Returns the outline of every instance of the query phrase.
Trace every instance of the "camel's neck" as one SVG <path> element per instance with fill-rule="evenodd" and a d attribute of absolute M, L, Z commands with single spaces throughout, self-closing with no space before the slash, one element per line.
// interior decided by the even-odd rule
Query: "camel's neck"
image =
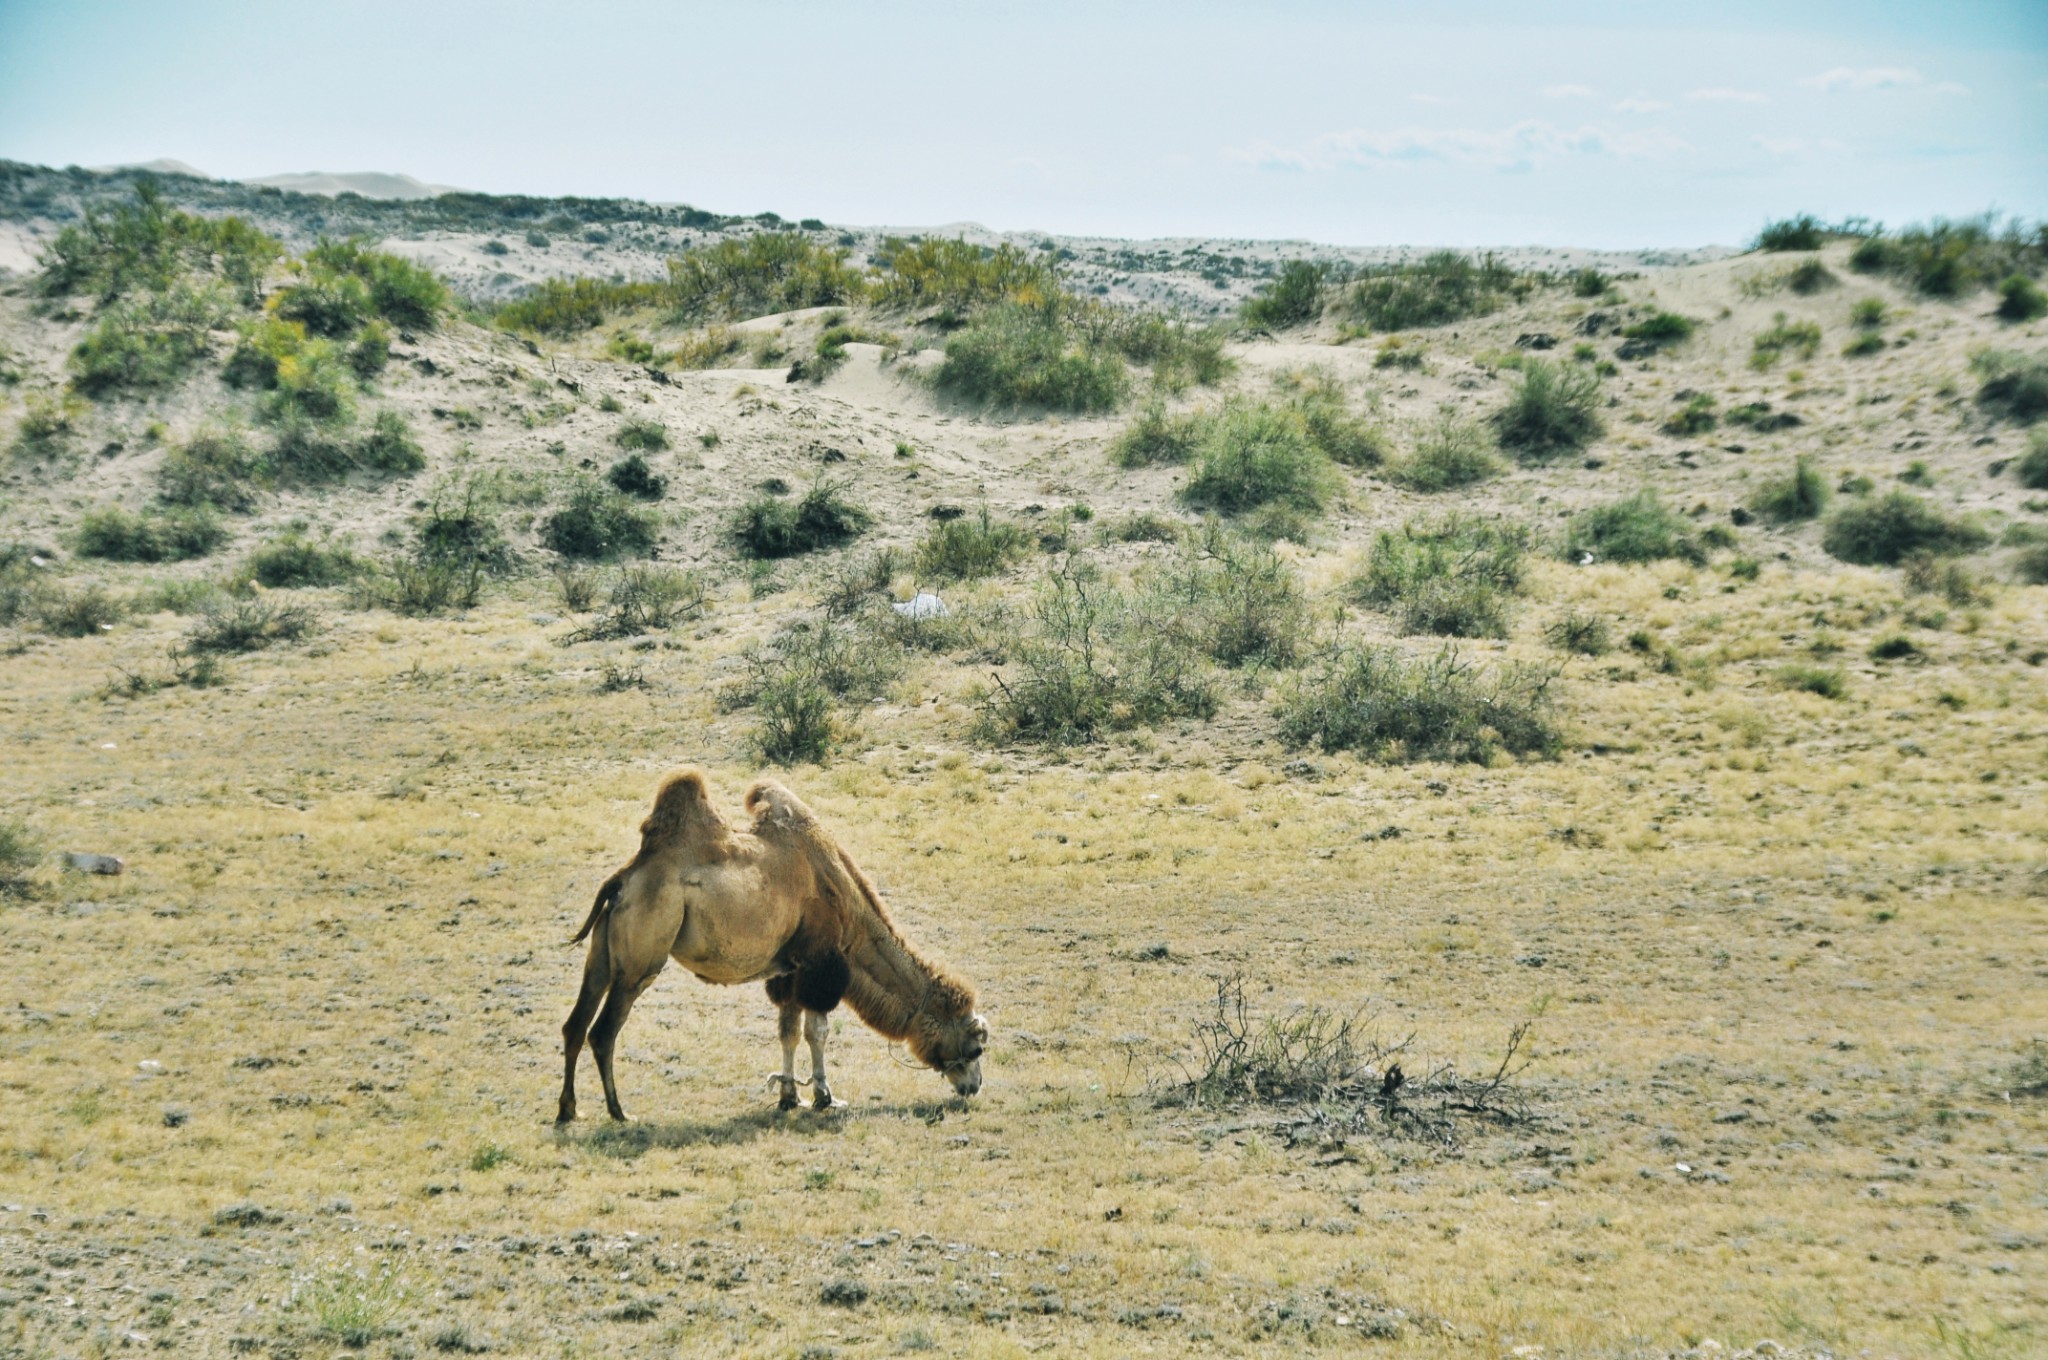
<path fill-rule="evenodd" d="M 888 1039 L 899 1040 L 909 1035 L 916 1014 L 931 993 L 937 976 L 932 967 L 911 950 L 884 917 L 863 903 L 857 907 L 847 951 L 850 974 L 846 1000 L 865 1023 Z"/>

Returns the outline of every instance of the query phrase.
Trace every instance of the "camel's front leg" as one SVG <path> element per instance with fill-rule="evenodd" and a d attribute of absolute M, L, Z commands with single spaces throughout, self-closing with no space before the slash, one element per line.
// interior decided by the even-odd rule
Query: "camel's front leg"
<path fill-rule="evenodd" d="M 818 1110 L 844 1108 L 846 1102 L 834 1099 L 828 1085 L 825 1058 L 825 1047 L 830 1025 L 829 1015 L 807 1011 L 804 1014 L 804 1034 L 809 1046 L 812 1066 L 811 1081 L 814 1108 Z"/>
<path fill-rule="evenodd" d="M 794 1069 L 796 1049 L 803 1023 L 801 1007 L 792 1002 L 779 1007 L 779 1034 L 783 1057 L 781 1073 L 770 1076 L 769 1083 L 779 1089 L 778 1109 L 792 1110 L 798 1105 L 797 1082 Z"/>

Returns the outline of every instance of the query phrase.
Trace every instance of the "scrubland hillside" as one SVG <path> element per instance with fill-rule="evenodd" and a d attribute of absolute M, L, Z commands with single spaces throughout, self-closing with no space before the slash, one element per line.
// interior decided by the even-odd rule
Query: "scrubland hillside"
<path fill-rule="evenodd" d="M 462 197 L 385 205 L 7 167 L 0 202 L 22 268 L 0 294 L 0 697 L 8 759 L 0 763 L 0 1338 L 11 1353 L 965 1355 L 1325 1352 L 1464 1355 L 2035 1354 L 2048 1308 L 2048 818 L 2048 367 L 2039 230 L 1774 223 L 1751 251 L 1664 257 L 1388 255 L 1192 242 L 1150 248 L 868 232 L 625 204 Z M 832 1114 L 774 1112 L 774 1011 L 762 995 L 665 975 L 637 1007 L 618 1060 L 630 1124 L 550 1124 L 581 951 L 563 947 L 669 769 L 700 764 L 729 814 L 764 767 L 795 788 L 879 881 L 904 932 L 973 980 L 995 1033 L 984 1094 L 967 1102 L 842 1016 Z M 69 868 L 70 854 L 120 855 L 119 876 Z"/>

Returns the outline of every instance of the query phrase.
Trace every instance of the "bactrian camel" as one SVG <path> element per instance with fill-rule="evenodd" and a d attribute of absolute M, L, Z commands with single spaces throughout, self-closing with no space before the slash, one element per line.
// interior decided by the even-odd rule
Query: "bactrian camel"
<path fill-rule="evenodd" d="M 688 769 L 666 779 L 641 830 L 641 847 L 631 863 L 607 880 L 573 942 L 591 939 L 580 993 L 564 1026 L 565 1062 L 558 1120 L 576 1118 L 574 1079 L 580 1048 L 588 1036 L 612 1119 L 624 1120 L 613 1073 L 615 1043 L 634 1003 L 671 958 L 707 983 L 763 982 L 780 1011 L 781 1071 L 770 1078 L 784 1110 L 798 1105 L 795 1054 L 799 1034 L 809 1042 L 813 1106 L 825 1110 L 837 1105 L 827 1081 L 825 1051 L 831 1013 L 843 998 L 865 1023 L 943 1075 L 963 1097 L 977 1093 L 988 1031 L 966 983 L 921 958 L 896 931 L 874 887 L 800 800 L 775 781 L 761 781 L 745 797 L 753 825 L 737 831 L 711 805 L 702 773 Z"/>

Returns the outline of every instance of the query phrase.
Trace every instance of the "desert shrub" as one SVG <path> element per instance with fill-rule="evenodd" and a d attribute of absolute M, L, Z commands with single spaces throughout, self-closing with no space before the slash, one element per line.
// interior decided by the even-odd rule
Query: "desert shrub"
<path fill-rule="evenodd" d="M 357 384 L 341 350 L 324 341 L 308 340 L 291 353 L 278 355 L 269 390 L 259 406 L 259 413 L 268 423 L 281 424 L 297 419 L 332 426 L 346 425 L 354 419 L 353 393 Z"/>
<path fill-rule="evenodd" d="M 1082 413 L 1108 411 L 1120 403 L 1128 390 L 1128 374 L 1119 356 L 1088 347 L 1070 332 L 1058 307 L 1007 304 L 987 309 L 947 341 L 936 381 L 940 389 L 974 400 L 1002 406 L 1035 406 Z"/>
<path fill-rule="evenodd" d="M 648 282 L 621 282 L 587 277 L 543 279 L 526 294 L 498 308 L 493 319 L 499 328 L 564 338 L 602 325 L 610 315 L 659 304 L 666 297 L 662 284 Z"/>
<path fill-rule="evenodd" d="M 1055 257 L 1027 252 L 1007 243 L 990 249 L 958 239 L 930 238 L 914 242 L 888 237 L 874 254 L 874 261 L 884 274 L 877 288 L 877 301 L 892 307 L 942 307 L 964 312 L 981 306 L 1005 303 L 1044 304 L 1061 292 Z"/>
<path fill-rule="evenodd" d="M 1311 617 L 1297 573 L 1271 546 L 1227 531 L 1212 519 L 1200 533 L 1183 537 L 1180 551 L 1147 577 L 1137 607 L 1151 618 L 1152 625 L 1194 652 L 1230 667 L 1291 665 L 1307 646 Z"/>
<path fill-rule="evenodd" d="M 1653 490 L 1645 489 L 1627 498 L 1582 512 L 1571 519 L 1565 549 L 1567 558 L 1581 559 L 1588 554 L 1599 560 L 1634 563 L 1674 558 L 1697 564 L 1706 561 L 1706 553 L 1684 516 L 1666 506 Z"/>
<path fill-rule="evenodd" d="M 1844 674 L 1840 669 L 1801 663 L 1793 663 L 1780 668 L 1777 679 L 1788 688 L 1815 694 L 1828 699 L 1840 699 L 1846 696 L 1847 689 Z"/>
<path fill-rule="evenodd" d="M 914 559 L 919 575 L 940 580 L 974 580 L 998 574 L 1025 555 L 1031 544 L 1031 536 L 1022 524 L 994 517 L 985 504 L 976 514 L 935 523 L 918 546 Z"/>
<path fill-rule="evenodd" d="M 1390 761 L 1441 760 L 1488 764 L 1502 754 L 1553 756 L 1562 744 L 1550 692 L 1554 671 L 1515 665 L 1484 671 L 1448 647 L 1431 657 L 1409 658 L 1390 648 L 1354 645 L 1338 649 L 1283 690 L 1276 713 L 1281 739 L 1290 746 L 1355 751 L 1374 759 Z"/>
<path fill-rule="evenodd" d="M 1861 242 L 1851 257 L 1851 267 L 1859 272 L 1888 274 L 1900 278 L 1925 295 L 1957 299 L 2016 273 L 2035 275 L 2048 260 L 2048 226 L 2009 221 L 2002 230 L 1989 215 L 1960 221 L 1937 219 L 1925 226 L 1912 226 L 1891 234 L 1873 234 Z"/>
<path fill-rule="evenodd" d="M 2035 281 L 2024 274 L 2014 273 L 2001 281 L 1998 286 L 2001 300 L 1995 312 L 2001 319 L 2010 322 L 2022 322 L 2034 320 L 2048 314 L 2048 296 Z"/>
<path fill-rule="evenodd" d="M 390 332 L 383 322 L 372 320 L 362 327 L 346 355 L 348 366 L 361 382 L 367 383 L 382 373 L 388 365 L 390 353 Z"/>
<path fill-rule="evenodd" d="M 1868 650 L 1868 654 L 1873 661 L 1914 660 L 1924 657 L 1924 651 L 1908 637 L 1902 634 L 1891 634 L 1874 641 Z"/>
<path fill-rule="evenodd" d="M 886 546 L 864 554 L 847 554 L 828 574 L 821 601 L 829 618 L 853 616 L 871 601 L 886 595 L 902 563 L 902 556 L 895 547 Z"/>
<path fill-rule="evenodd" d="M 1489 254 L 1477 263 L 1455 251 L 1437 251 L 1415 264 L 1376 266 L 1363 270 L 1344 301 L 1351 318 L 1379 331 L 1397 331 L 1445 325 L 1472 316 L 1496 312 L 1518 280 L 1515 271 Z"/>
<path fill-rule="evenodd" d="M 820 381 L 836 372 L 848 356 L 847 345 L 854 343 L 867 343 L 892 348 L 900 344 L 900 337 L 891 332 L 878 331 L 843 322 L 826 326 L 817 338 L 812 356 L 792 369 L 793 376 L 807 377 L 814 381 Z"/>
<path fill-rule="evenodd" d="M 169 208 L 153 184 L 137 184 L 135 202 L 119 204 L 108 214 L 88 206 L 80 222 L 64 227 L 43 251 L 37 289 L 46 296 L 89 294 L 104 304 L 136 293 L 167 291 L 183 274 L 215 274 L 234 288 L 245 303 L 253 303 L 265 270 L 283 253 L 281 244 L 239 217 L 203 218 Z"/>
<path fill-rule="evenodd" d="M 87 512 L 81 519 L 74 541 L 79 556 L 115 561 L 153 563 L 183 561 L 211 555 L 228 537 L 228 532 L 206 508 L 178 509 L 133 514 L 116 506 Z"/>
<path fill-rule="evenodd" d="M 1493 524 L 1466 517 L 1452 516 L 1429 524 L 1411 522 L 1398 532 L 1382 531 L 1376 536 L 1365 569 L 1351 584 L 1351 594 L 1360 602 L 1395 613 L 1403 632 L 1459 637 L 1506 637 L 1508 599 L 1521 586 L 1528 533 L 1519 526 Z"/>
<path fill-rule="evenodd" d="M 2048 430 L 2035 430 L 2030 435 L 2027 449 L 2014 463 L 2016 477 L 2022 487 L 2032 490 L 2048 490 Z"/>
<path fill-rule="evenodd" d="M 794 503 L 763 495 L 742 506 L 732 522 L 731 532 L 742 555 L 756 559 L 784 558 L 839 547 L 864 533 L 874 521 L 869 511 L 845 498 L 843 486 L 820 480 Z"/>
<path fill-rule="evenodd" d="M 1692 394 L 1684 405 L 1660 426 L 1664 433 L 1681 438 L 1691 437 L 1710 431 L 1716 427 L 1719 419 L 1715 411 L 1715 401 L 1711 395 L 1703 393 Z"/>
<path fill-rule="evenodd" d="M 243 573 L 269 588 L 294 588 L 339 585 L 348 582 L 361 570 L 362 563 L 347 547 L 327 539 L 312 539 L 299 530 L 291 530 L 258 547 L 244 562 Z"/>
<path fill-rule="evenodd" d="M 1350 413 L 1340 388 L 1329 382 L 1312 382 L 1292 396 L 1287 404 L 1300 418 L 1311 443 L 1333 461 L 1349 467 L 1371 468 L 1381 465 L 1390 453 L 1387 436 L 1380 426 L 1367 417 Z"/>
<path fill-rule="evenodd" d="M 619 447 L 630 450 L 659 451 L 667 449 L 670 445 L 669 435 L 665 425 L 657 420 L 636 418 L 627 420 L 615 433 L 613 439 Z"/>
<path fill-rule="evenodd" d="M 816 684 L 835 700 L 862 705 L 883 693 L 902 671 L 903 654 L 880 630 L 867 624 L 882 622 L 878 612 L 857 623 L 828 619 L 798 619 L 784 626 L 763 645 L 748 649 L 743 658 L 745 668 L 740 679 L 719 696 L 723 708 L 757 704 L 778 680 L 799 676 Z"/>
<path fill-rule="evenodd" d="M 366 288 L 370 310 L 393 325 L 412 330 L 432 331 L 453 303 L 446 285 L 428 268 L 391 253 L 374 250 L 359 240 L 324 241 L 307 253 L 306 260 L 316 276 L 323 272 L 338 277 L 354 277 Z"/>
<path fill-rule="evenodd" d="M 1589 656 L 1604 655 L 1612 646 L 1608 623 L 1597 615 L 1573 611 L 1545 626 L 1544 638 L 1556 649 Z"/>
<path fill-rule="evenodd" d="M 1597 268 L 1587 267 L 1576 270 L 1571 279 L 1573 296 L 1583 299 L 1596 298 L 1602 296 L 1611 284 L 1609 277 Z"/>
<path fill-rule="evenodd" d="M 354 334 L 372 310 L 369 291 L 363 280 L 353 275 L 320 270 L 312 273 L 302 282 L 279 291 L 270 305 L 276 316 L 285 321 L 298 323 L 308 335 L 332 339 L 346 339 Z"/>
<path fill-rule="evenodd" d="M 1860 332 L 1844 345 L 1841 353 L 1846 357 L 1859 358 L 1883 352 L 1887 347 L 1885 339 L 1878 331 L 1866 330 Z"/>
<path fill-rule="evenodd" d="M 1192 506 L 1235 516 L 1273 505 L 1303 515 L 1320 512 L 1336 487 L 1329 458 L 1313 441 L 1299 411 L 1262 405 L 1232 403 L 1211 423 L 1196 451 L 1188 481 L 1180 492 L 1183 500 Z"/>
<path fill-rule="evenodd" d="M 759 720 L 751 736 L 763 759 L 774 764 L 822 763 L 830 753 L 835 733 L 832 696 L 815 677 L 795 671 L 774 677 L 760 691 L 753 702 Z"/>
<path fill-rule="evenodd" d="M 653 472 L 642 454 L 636 452 L 614 463 L 608 470 L 606 476 L 611 485 L 624 494 L 643 500 L 659 500 L 666 494 L 667 480 Z"/>
<path fill-rule="evenodd" d="M 39 839 L 24 822 L 0 820 L 0 893 L 19 895 L 28 891 L 28 878 L 42 858 L 42 849 Z"/>
<path fill-rule="evenodd" d="M 264 649 L 276 644 L 301 641 L 318 627 L 318 616 L 308 607 L 258 597 L 223 601 L 202 615 L 185 636 L 185 647 L 193 653 L 247 652 Z"/>
<path fill-rule="evenodd" d="M 1809 457 L 1800 455 L 1787 475 L 1766 480 L 1751 499 L 1751 506 L 1759 515 L 1778 523 L 1791 523 L 1818 518 L 1826 508 L 1829 490 L 1825 476 Z"/>
<path fill-rule="evenodd" d="M 676 320 L 737 320 L 780 312 L 859 301 L 867 291 L 860 273 L 848 265 L 845 249 L 817 244 L 798 232 L 777 232 L 725 238 L 669 260 L 659 300 Z"/>
<path fill-rule="evenodd" d="M 1773 367 L 1788 349 L 1803 359 L 1810 359 L 1820 345 L 1821 333 L 1819 326 L 1811 321 L 1788 322 L 1785 312 L 1775 313 L 1773 327 L 1754 336 L 1750 366 L 1759 370 Z"/>
<path fill-rule="evenodd" d="M 208 353 L 208 333 L 226 320 L 227 306 L 220 296 L 182 286 L 109 305 L 69 356 L 76 390 L 97 398 L 120 392 L 158 389 L 172 385 Z"/>
<path fill-rule="evenodd" d="M 1888 318 L 1887 306 L 1880 297 L 1864 297 L 1852 305 L 1850 312 L 1851 323 L 1858 328 L 1869 330 L 1879 328 L 1885 324 Z"/>
<path fill-rule="evenodd" d="M 2048 585 L 2048 541 L 2024 546 L 2014 558 L 2015 572 L 2021 583 L 2032 585 Z"/>
<path fill-rule="evenodd" d="M 92 585 L 76 589 L 51 588 L 40 593 L 34 602 L 37 620 L 46 632 L 62 637 L 82 637 L 95 635 L 112 627 L 126 612 L 122 604 L 100 586 Z"/>
<path fill-rule="evenodd" d="M 1102 524 L 1101 533 L 1104 540 L 1114 542 L 1155 542 L 1168 543 L 1178 541 L 1184 532 L 1184 526 L 1181 522 L 1155 512 L 1142 511 Z"/>
<path fill-rule="evenodd" d="M 718 366 L 727 359 L 742 352 L 745 346 L 745 340 L 742 334 L 722 325 L 714 325 L 686 338 L 671 355 L 670 362 L 676 367 L 686 369 L 710 369 Z"/>
<path fill-rule="evenodd" d="M 1785 276 L 1786 285 L 1796 294 L 1807 296 L 1839 286 L 1840 280 L 1817 259 L 1805 261 L 1791 269 Z"/>
<path fill-rule="evenodd" d="M 1373 363 L 1375 369 L 1397 369 L 1416 371 L 1424 369 L 1427 362 L 1426 349 L 1419 343 L 1411 343 L 1399 335 L 1384 337 L 1376 352 Z"/>
<path fill-rule="evenodd" d="M 1798 427 L 1804 423 L 1801 417 L 1792 412 L 1774 412 L 1767 401 L 1756 401 L 1732 408 L 1725 413 L 1725 419 L 1730 424 L 1749 428 L 1760 433 L 1770 433 L 1782 429 Z"/>
<path fill-rule="evenodd" d="M 1411 452 L 1388 466 L 1387 476 L 1397 484 L 1419 492 L 1438 492 L 1470 485 L 1497 475 L 1503 467 L 1493 451 L 1493 439 L 1485 426 L 1461 416 L 1452 408 L 1445 407 L 1418 432 Z"/>
<path fill-rule="evenodd" d="M 659 521 L 654 513 L 640 508 L 614 487 L 586 478 L 575 483 L 564 502 L 540 522 L 540 539 L 546 547 L 566 557 L 588 560 L 607 560 L 621 556 L 642 555 L 655 546 L 659 536 Z"/>
<path fill-rule="evenodd" d="M 1815 251 L 1822 249 L 1826 239 L 1826 229 L 1819 220 L 1810 214 L 1801 214 L 1793 217 L 1768 222 L 1759 232 L 1754 248 L 1766 252 Z"/>
<path fill-rule="evenodd" d="M 481 597 L 486 577 L 511 568 L 514 559 L 500 527 L 495 485 L 474 476 L 465 482 L 440 485 L 412 523 L 413 539 L 410 550 L 364 566 L 352 583 L 353 602 L 359 608 L 383 608 L 407 615 L 423 615 L 473 607 Z"/>
<path fill-rule="evenodd" d="M 44 392 L 31 392 L 25 397 L 24 410 L 17 427 L 16 437 L 10 451 L 14 457 L 26 460 L 38 460 L 56 457 L 71 451 L 78 433 L 79 406 L 75 399 Z"/>
<path fill-rule="evenodd" d="M 985 739 L 1030 741 L 1056 747 L 1091 742 L 1112 732 L 1153 725 L 1173 717 L 1212 717 L 1219 701 L 1203 658 L 1172 630 L 1160 628 L 1136 594 L 1098 576 L 1084 564 L 1071 560 L 1042 580 L 1015 648 L 1012 674 L 985 697 L 980 729 Z"/>
<path fill-rule="evenodd" d="M 1132 468 L 1161 463 L 1178 464 L 1186 462 L 1193 454 L 1206 428 L 1206 420 L 1201 413 L 1171 414 L 1157 401 L 1146 407 L 1112 442 L 1109 448 L 1110 460 L 1119 467 Z"/>
<path fill-rule="evenodd" d="M 1329 284 L 1330 270 L 1327 264 L 1299 260 L 1286 262 L 1276 278 L 1261 287 L 1243 306 L 1242 316 L 1249 325 L 1277 330 L 1312 322 L 1321 317 Z"/>
<path fill-rule="evenodd" d="M 2048 354 L 2025 355 L 2007 351 L 1991 350 L 1973 357 L 1972 364 L 1980 379 L 1978 401 L 2022 423 L 2030 424 L 2048 412 Z"/>
<path fill-rule="evenodd" d="M 1690 338 L 1696 329 L 1696 323 L 1681 315 L 1663 311 L 1658 311 L 1642 321 L 1625 328 L 1622 333 L 1625 340 L 1633 341 L 1653 351 L 1671 347 L 1682 343 Z"/>
<path fill-rule="evenodd" d="M 1976 577 L 1963 565 L 1939 554 L 1918 550 L 1901 560 L 1903 582 L 1909 594 L 1940 594 L 1950 605 L 1961 608 L 1988 603 L 1990 597 Z"/>
<path fill-rule="evenodd" d="M 636 563 L 622 566 L 604 587 L 605 609 L 599 617 L 571 632 L 568 642 L 594 641 L 630 637 L 671 628 L 677 623 L 702 616 L 709 607 L 709 590 L 697 573 L 652 564 Z M 575 595 L 564 578 L 565 602 Z M 595 601 L 585 596 L 577 608 L 586 608 Z"/>
<path fill-rule="evenodd" d="M 186 444 L 167 451 L 156 473 L 159 498 L 170 504 L 189 507 L 211 506 L 239 512 L 253 507 L 256 490 L 268 474 L 261 460 L 238 430 L 228 428 L 201 432 Z"/>
<path fill-rule="evenodd" d="M 1839 508 L 1828 520 L 1821 539 L 1824 549 L 1839 560 L 1864 565 L 1896 565 L 1914 552 L 1959 553 L 1976 550 L 1988 541 L 1988 535 L 1977 527 L 1944 515 L 1929 503 L 1904 491 L 1895 491 L 1884 497 L 1857 501 Z"/>
<path fill-rule="evenodd" d="M 424 450 L 413 437 L 409 426 L 398 412 L 386 408 L 376 415 L 369 430 L 353 443 L 353 461 L 358 468 L 399 475 L 411 474 L 425 468 Z"/>
<path fill-rule="evenodd" d="M 1545 462 L 1581 451 L 1604 431 L 1598 411 L 1601 402 L 1598 377 L 1590 368 L 1560 365 L 1532 357 L 1522 363 L 1520 384 L 1506 405 L 1491 417 L 1499 445 L 1525 462 Z"/>
<path fill-rule="evenodd" d="M 36 616 L 55 588 L 44 572 L 29 559 L 36 554 L 22 545 L 16 544 L 0 550 L 0 626 L 11 626 Z"/>
<path fill-rule="evenodd" d="M 1213 386 L 1235 370 L 1236 364 L 1224 353 L 1225 333 L 1221 328 L 1155 312 L 1115 308 L 1091 301 L 1071 301 L 1065 305 L 1068 326 L 1091 354 L 1118 356 L 1150 367 L 1155 388 L 1179 393 L 1192 385 Z"/>

